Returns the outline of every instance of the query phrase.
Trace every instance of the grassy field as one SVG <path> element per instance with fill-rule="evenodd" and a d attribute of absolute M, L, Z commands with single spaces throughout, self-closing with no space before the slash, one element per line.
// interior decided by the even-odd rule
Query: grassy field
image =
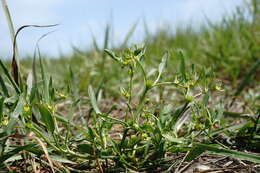
<path fill-rule="evenodd" d="M 19 59 L 14 48 L 14 56 L 11 62 L 0 60 L 0 172 L 166 172 L 187 172 L 192 170 L 212 172 L 216 171 L 229 172 L 260 172 L 260 29 L 260 1 L 252 0 L 248 7 L 244 9 L 238 9 L 234 15 L 223 19 L 221 23 L 214 24 L 209 22 L 198 31 L 188 28 L 181 28 L 172 34 L 168 29 L 160 30 L 155 34 L 151 34 L 147 30 L 145 39 L 141 45 L 129 45 L 129 41 L 136 27 L 131 28 L 122 44 L 115 47 L 109 47 L 111 41 L 110 34 L 111 26 L 106 26 L 103 46 L 97 45 L 93 37 L 93 49 L 85 52 L 75 48 L 72 56 L 55 59 L 41 56 L 40 48 L 36 46 L 33 56 L 23 59 Z M 40 40 L 52 35 L 44 35 Z M 22 28 L 40 26 L 26 26 Z"/>

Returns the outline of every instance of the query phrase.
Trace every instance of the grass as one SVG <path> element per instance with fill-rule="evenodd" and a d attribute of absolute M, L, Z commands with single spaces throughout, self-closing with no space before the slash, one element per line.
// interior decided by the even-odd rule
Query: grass
<path fill-rule="evenodd" d="M 210 23 L 196 32 L 190 28 L 184 29 L 179 29 L 173 34 L 164 29 L 153 35 L 148 34 L 143 45 L 134 45 L 127 49 L 128 42 L 137 24 L 133 25 L 122 44 L 115 48 L 109 47 L 111 26 L 107 26 L 103 48 L 99 47 L 93 37 L 94 49 L 86 52 L 74 48 L 74 54 L 70 57 L 63 57 L 56 59 L 42 58 L 38 44 L 33 57 L 20 60 L 21 67 L 13 65 L 8 68 L 10 62 L 0 60 L 0 120 L 1 124 L 0 133 L 0 170 L 12 172 L 35 172 L 39 171 L 54 172 L 129 172 L 133 171 L 162 172 L 185 171 L 185 163 L 191 163 L 204 154 L 222 155 L 244 161 L 253 169 L 257 169 L 255 165 L 260 163 L 259 119 L 260 115 L 259 75 L 259 60 L 260 54 L 259 41 L 260 21 L 258 8 L 259 2 L 253 0 L 246 10 L 246 15 L 241 8 L 232 16 L 217 24 Z M 13 64 L 18 61 L 14 53 Z M 38 40 L 44 39 L 45 35 Z"/>

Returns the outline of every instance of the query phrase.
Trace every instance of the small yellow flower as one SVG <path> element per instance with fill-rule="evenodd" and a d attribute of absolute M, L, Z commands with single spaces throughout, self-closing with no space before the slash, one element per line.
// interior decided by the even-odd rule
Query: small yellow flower
<path fill-rule="evenodd" d="M 177 76 L 176 75 L 174 82 L 175 84 L 179 84 L 180 82 Z"/>
<path fill-rule="evenodd" d="M 9 121 L 8 118 L 7 114 L 6 116 L 5 114 L 3 117 L 2 123 L 1 121 L 2 126 L 7 126 Z"/>
<path fill-rule="evenodd" d="M 62 93 L 58 93 L 58 96 L 63 99 L 65 99 L 67 96 L 66 95 Z"/>
<path fill-rule="evenodd" d="M 221 86 L 217 85 L 216 84 L 215 88 L 218 92 L 219 91 L 223 92 L 224 90 Z"/>
<path fill-rule="evenodd" d="M 24 105 L 23 109 L 25 113 L 31 112 L 30 111 L 30 106 L 28 105 Z"/>
<path fill-rule="evenodd" d="M 148 138 L 148 134 L 147 133 L 143 133 L 142 135 L 142 139 L 146 140 Z"/>
<path fill-rule="evenodd" d="M 54 105 L 51 105 L 47 104 L 47 107 L 49 110 L 50 111 L 53 113 L 57 110 L 56 109 Z"/>

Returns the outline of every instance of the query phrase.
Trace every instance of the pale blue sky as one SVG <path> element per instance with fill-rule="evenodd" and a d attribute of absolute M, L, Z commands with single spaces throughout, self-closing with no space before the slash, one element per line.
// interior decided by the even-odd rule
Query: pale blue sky
<path fill-rule="evenodd" d="M 154 32 L 166 22 L 173 28 L 179 25 L 186 25 L 191 23 L 195 28 L 204 22 L 206 16 L 211 20 L 215 22 L 219 21 L 223 15 L 231 14 L 237 6 L 242 6 L 244 0 L 130 0 L 54 0 L 7 0 L 12 14 L 16 29 L 21 25 L 30 24 L 34 24 L 43 25 L 59 23 L 59 27 L 48 29 L 28 29 L 24 31 L 19 36 L 18 46 L 21 55 L 32 54 L 36 40 L 43 34 L 56 29 L 56 31 L 43 40 L 40 45 L 42 52 L 55 57 L 59 56 L 60 51 L 66 54 L 71 53 L 71 44 L 82 49 L 88 48 L 91 44 L 91 31 L 97 38 L 100 43 L 103 38 L 105 25 L 108 21 L 112 21 L 114 29 L 113 39 L 117 42 L 122 40 L 133 23 L 139 20 L 139 25 L 131 42 L 140 42 L 143 37 L 143 19 L 145 18 L 147 24 L 150 30 Z M 11 53 L 11 43 L 7 26 L 2 8 L 0 8 L 0 58 L 9 57 Z"/>

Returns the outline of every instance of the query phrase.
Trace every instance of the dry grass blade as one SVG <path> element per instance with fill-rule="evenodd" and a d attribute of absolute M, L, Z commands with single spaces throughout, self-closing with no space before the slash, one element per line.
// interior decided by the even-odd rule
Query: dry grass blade
<path fill-rule="evenodd" d="M 38 142 L 42 148 L 50 165 L 52 172 L 55 173 L 53 163 L 50 157 L 49 156 L 48 151 L 45 145 L 39 138 L 35 137 L 35 138 Z"/>

